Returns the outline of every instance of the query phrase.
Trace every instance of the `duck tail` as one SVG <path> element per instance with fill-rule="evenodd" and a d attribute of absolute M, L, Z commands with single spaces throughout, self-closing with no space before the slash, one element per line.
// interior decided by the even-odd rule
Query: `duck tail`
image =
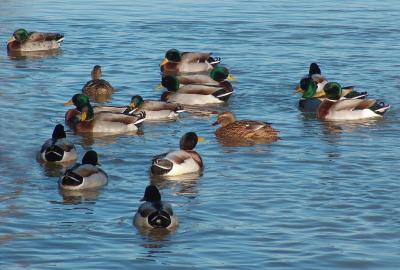
<path fill-rule="evenodd" d="M 376 113 L 380 115 L 383 115 L 391 106 L 388 104 L 383 103 L 385 102 L 380 101 L 376 101 L 369 109 L 373 110 Z"/>
<path fill-rule="evenodd" d="M 173 165 L 174 164 L 170 161 L 166 159 L 155 159 L 152 164 L 151 169 L 151 173 L 154 175 L 162 175 L 167 173 L 172 170 Z"/>
<path fill-rule="evenodd" d="M 148 216 L 148 222 L 152 227 L 157 228 L 167 228 L 171 223 L 171 218 L 169 214 L 166 211 L 160 210 L 157 211 L 152 213 Z"/>
<path fill-rule="evenodd" d="M 136 116 L 137 118 L 137 119 L 134 123 L 136 126 L 143 122 L 145 120 L 146 116 L 146 115 L 145 111 L 140 111 L 136 114 L 132 116 Z"/>
<path fill-rule="evenodd" d="M 365 91 L 361 92 L 354 91 L 354 90 L 350 92 L 346 95 L 343 97 L 350 99 L 363 99 L 367 97 L 368 95 L 369 94 Z M 341 88 L 344 89 L 350 89 L 350 87 L 345 87 L 347 88 Z"/>
<path fill-rule="evenodd" d="M 45 159 L 50 162 L 54 162 L 61 161 L 64 155 L 64 150 L 60 147 L 56 145 L 53 144 L 45 150 Z"/>
<path fill-rule="evenodd" d="M 175 113 L 181 113 L 185 111 L 184 107 L 182 106 L 184 105 L 179 105 L 181 104 L 177 105 L 175 109 L 174 110 Z"/>
<path fill-rule="evenodd" d="M 83 182 L 83 177 L 75 173 L 71 170 L 68 170 L 65 174 L 61 180 L 60 184 L 63 186 L 78 186 L 82 184 Z"/>

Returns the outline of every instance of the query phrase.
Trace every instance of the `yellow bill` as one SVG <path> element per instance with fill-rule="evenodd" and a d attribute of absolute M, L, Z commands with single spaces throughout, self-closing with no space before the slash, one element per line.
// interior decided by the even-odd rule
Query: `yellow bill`
<path fill-rule="evenodd" d="M 72 99 L 64 103 L 64 106 L 70 106 L 74 105 Z"/>
<path fill-rule="evenodd" d="M 229 74 L 227 78 L 228 81 L 236 81 L 236 78 L 231 74 Z"/>
<path fill-rule="evenodd" d="M 87 113 L 86 112 L 82 112 L 80 117 L 81 119 L 81 121 L 85 121 L 87 118 Z"/>
<path fill-rule="evenodd" d="M 165 58 L 161 61 L 160 66 L 160 67 L 168 63 L 169 62 L 167 58 Z"/>
<path fill-rule="evenodd" d="M 198 142 L 204 142 L 205 140 L 205 138 L 203 137 L 198 137 Z"/>
<path fill-rule="evenodd" d="M 154 88 L 154 90 L 159 91 L 163 88 L 162 84 L 161 83 L 157 84 Z"/>
<path fill-rule="evenodd" d="M 7 44 L 12 42 L 16 40 L 14 36 L 12 36 L 7 42 Z"/>

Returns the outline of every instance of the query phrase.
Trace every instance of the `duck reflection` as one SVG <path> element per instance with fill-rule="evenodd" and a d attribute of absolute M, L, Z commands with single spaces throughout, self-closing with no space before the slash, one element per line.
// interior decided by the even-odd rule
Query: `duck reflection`
<path fill-rule="evenodd" d="M 59 177 L 64 174 L 66 170 L 75 164 L 75 160 L 70 161 L 70 162 L 59 163 L 55 163 L 41 162 L 39 159 L 38 162 L 42 168 L 43 170 L 44 175 L 48 177 Z"/>
<path fill-rule="evenodd" d="M 50 57 L 57 56 L 62 54 L 62 50 L 58 49 L 54 49 L 56 50 L 37 51 L 23 52 L 12 52 L 8 51 L 8 55 L 9 59 L 14 60 L 36 59 L 44 59 Z"/>
<path fill-rule="evenodd" d="M 59 189 L 59 192 L 63 199 L 63 204 L 95 204 L 96 201 L 101 192 L 100 190 L 67 190 Z"/>
<path fill-rule="evenodd" d="M 162 176 L 164 177 L 156 176 L 151 176 L 150 181 L 151 185 L 156 185 L 160 189 L 169 189 L 176 190 L 175 195 L 181 195 L 186 196 L 190 198 L 196 198 L 198 194 L 198 189 L 197 185 L 198 181 L 202 174 L 198 173 L 193 173 L 189 174 L 175 176 Z"/>

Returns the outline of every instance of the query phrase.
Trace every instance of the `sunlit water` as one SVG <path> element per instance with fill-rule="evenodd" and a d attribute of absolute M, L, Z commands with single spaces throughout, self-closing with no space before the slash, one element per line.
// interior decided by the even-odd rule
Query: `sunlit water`
<path fill-rule="evenodd" d="M 400 265 L 399 105 L 400 77 L 399 17 L 400 5 L 397 1 L 238 1 L 88 1 L 4 1 L 0 1 L 0 137 L 0 269 L 153 269 L 160 267 L 171 269 L 398 269 Z M 56 123 L 62 123 L 66 108 L 62 105 L 89 80 L 92 65 L 101 64 L 105 78 L 118 90 L 113 97 L 112 104 L 126 104 L 135 93 L 156 100 L 161 93 L 154 90 L 160 78 L 158 65 L 166 50 L 173 47 L 183 50 L 212 51 L 237 78 L 234 95 L 226 106 L 216 107 L 218 111 L 231 110 L 240 118 L 257 119 L 271 122 L 281 133 L 281 139 L 274 144 L 243 147 L 225 146 L 215 139 L 211 123 L 216 119 L 186 114 L 176 122 L 143 125 L 143 135 L 124 135 L 101 138 L 84 137 L 68 132 L 69 138 L 76 144 L 80 159 L 87 148 L 99 152 L 103 169 L 109 173 L 109 184 L 100 190 L 86 193 L 60 193 L 57 184 L 59 168 L 46 168 L 35 161 L 35 153 L 45 139 L 49 138 Z M 139 233 L 131 222 L 144 190 L 150 181 L 148 170 L 152 156 L 178 147 L 180 136 L 188 131 L 194 131 L 207 139 L 196 147 L 206 166 L 203 176 L 184 181 L 156 181 L 165 200 L 171 202 L 180 220 L 179 229 L 167 235 Z M 369 91 L 372 98 L 379 98 L 393 105 L 383 120 L 357 123 L 323 123 L 297 109 L 297 97 L 292 95 L 295 86 L 313 60 L 318 62 L 328 79 Z M 41 31 L 58 31 L 65 34 L 65 41 L 59 54 L 15 60 L 7 56 L 5 42 L 18 27 Z"/>

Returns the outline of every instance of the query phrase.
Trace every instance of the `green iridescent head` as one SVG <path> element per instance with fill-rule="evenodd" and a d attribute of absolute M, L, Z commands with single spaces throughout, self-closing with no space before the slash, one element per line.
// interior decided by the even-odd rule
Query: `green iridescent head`
<path fill-rule="evenodd" d="M 311 98 L 316 94 L 317 86 L 317 85 L 311 78 L 307 77 L 305 78 L 303 78 L 300 82 L 300 88 L 304 91 L 302 97 L 303 98 Z"/>
<path fill-rule="evenodd" d="M 139 108 L 143 105 L 144 101 L 142 97 L 140 95 L 136 95 L 131 98 L 131 102 L 130 106 L 133 108 Z"/>
<path fill-rule="evenodd" d="M 13 37 L 19 42 L 22 43 L 26 41 L 29 37 L 29 33 L 24 29 L 23 30 L 22 28 L 17 30 L 13 33 Z"/>
<path fill-rule="evenodd" d="M 167 75 L 162 78 L 162 83 L 161 81 L 162 86 L 168 89 L 168 91 L 176 91 L 178 90 L 180 85 L 179 81 L 176 77 L 171 75 Z"/>
<path fill-rule="evenodd" d="M 339 100 L 341 96 L 342 92 L 342 88 L 341 85 L 335 82 L 328 82 L 324 87 L 324 91 L 327 98 L 333 100 Z"/>
<path fill-rule="evenodd" d="M 229 74 L 229 70 L 227 68 L 219 66 L 218 66 L 214 68 L 213 68 L 210 73 L 209 76 L 214 80 L 218 82 L 222 82 L 223 81 L 227 78 Z"/>
<path fill-rule="evenodd" d="M 180 62 L 181 60 L 181 53 L 176 49 L 171 49 L 167 51 L 165 55 L 165 58 L 169 60 L 167 61 L 174 62 Z"/>
<path fill-rule="evenodd" d="M 77 108 L 79 110 L 88 105 L 88 104 L 90 105 L 89 97 L 83 94 L 76 94 L 72 97 L 72 101 L 73 103 Z"/>

